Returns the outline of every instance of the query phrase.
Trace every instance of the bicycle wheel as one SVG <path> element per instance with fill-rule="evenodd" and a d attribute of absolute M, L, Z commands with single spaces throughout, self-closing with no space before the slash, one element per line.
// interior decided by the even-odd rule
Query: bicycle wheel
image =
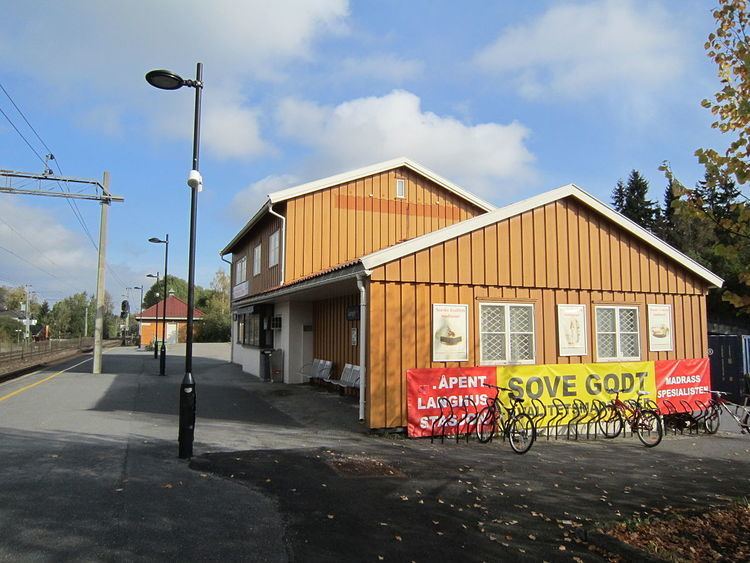
<path fill-rule="evenodd" d="M 716 434 L 720 426 L 720 409 L 715 407 L 711 407 L 705 418 L 703 422 L 706 433 L 711 434 Z"/>
<path fill-rule="evenodd" d="M 599 419 L 598 423 L 604 437 L 611 439 L 618 437 L 622 431 L 624 425 L 622 416 L 619 410 L 613 405 L 607 405 L 602 415 Z"/>
<path fill-rule="evenodd" d="M 494 408 L 490 406 L 486 406 L 481 410 L 477 416 L 476 429 L 477 438 L 480 443 L 487 443 L 491 441 L 496 430 L 497 426 L 497 414 Z"/>
<path fill-rule="evenodd" d="M 532 418 L 527 413 L 520 413 L 509 421 L 508 431 L 509 443 L 514 452 L 518 454 L 524 454 L 529 450 L 535 441 L 536 433 L 535 425 Z"/>
<path fill-rule="evenodd" d="M 649 447 L 654 447 L 660 443 L 663 437 L 663 427 L 661 419 L 655 410 L 641 410 L 635 417 L 633 424 L 637 436 L 644 446 Z"/>

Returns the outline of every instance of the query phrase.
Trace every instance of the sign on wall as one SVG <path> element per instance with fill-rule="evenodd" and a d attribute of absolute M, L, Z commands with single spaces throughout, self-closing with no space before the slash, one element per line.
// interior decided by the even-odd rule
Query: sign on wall
<path fill-rule="evenodd" d="M 650 351 L 656 352 L 673 350 L 673 338 L 672 309 L 671 305 L 661 304 L 648 304 L 648 317 L 649 347 Z"/>
<path fill-rule="evenodd" d="M 682 412 L 689 410 L 703 410 L 703 406 L 708 404 L 710 397 L 710 367 L 708 358 L 673 360 L 654 361 L 657 392 L 657 403 L 664 412 L 668 412 L 673 409 Z"/>
<path fill-rule="evenodd" d="M 246 296 L 248 293 L 249 286 L 248 285 L 248 281 L 244 281 L 234 286 L 232 290 L 232 298 L 235 299 Z"/>
<path fill-rule="evenodd" d="M 470 368 L 412 369 L 407 370 L 407 395 L 408 435 L 413 437 L 431 436 L 433 423 L 441 414 L 441 403 L 443 415 L 447 417 L 452 410 L 453 416 L 448 421 L 453 427 L 458 426 L 461 433 L 465 432 L 467 424 L 474 424 L 474 417 L 467 417 L 467 412 L 473 416 L 487 404 L 487 399 L 494 396 L 494 390 L 486 387 L 482 384 L 496 384 L 496 367 L 474 367 Z"/>
<path fill-rule="evenodd" d="M 432 362 L 456 361 L 468 361 L 468 305 L 454 304 L 432 304 Z"/>
<path fill-rule="evenodd" d="M 558 304 L 558 320 L 559 356 L 583 356 L 587 354 L 587 341 L 586 310 L 585 305 Z"/>

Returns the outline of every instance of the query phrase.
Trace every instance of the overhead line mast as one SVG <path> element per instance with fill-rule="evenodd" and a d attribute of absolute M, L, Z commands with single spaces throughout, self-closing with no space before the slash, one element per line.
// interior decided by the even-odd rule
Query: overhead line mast
<path fill-rule="evenodd" d="M 124 202 L 124 197 L 112 195 L 109 191 L 109 172 L 105 171 L 101 182 L 97 180 L 71 177 L 56 176 L 52 174 L 41 174 L 7 170 L 0 170 L 0 178 L 6 178 L 6 185 L 0 186 L 0 193 L 4 193 L 20 195 L 34 195 L 38 196 L 100 201 L 101 207 L 100 227 L 98 253 L 96 308 L 93 373 L 101 374 L 104 316 L 107 222 L 109 205 L 113 202 Z M 62 182 L 96 186 L 97 194 L 89 194 L 66 192 L 55 192 L 41 188 L 42 181 Z M 13 187 L 13 182 L 20 180 L 39 180 L 40 189 L 29 189 L 18 187 Z"/>

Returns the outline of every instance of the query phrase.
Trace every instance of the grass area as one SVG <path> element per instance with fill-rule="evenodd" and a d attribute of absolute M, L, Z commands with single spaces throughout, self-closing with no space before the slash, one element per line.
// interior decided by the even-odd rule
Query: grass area
<path fill-rule="evenodd" d="M 750 561 L 750 514 L 750 505 L 747 499 L 724 507 L 715 507 L 698 514 L 674 513 L 668 516 L 632 521 L 615 525 L 608 533 L 612 536 L 645 552 L 652 556 L 669 561 Z"/>

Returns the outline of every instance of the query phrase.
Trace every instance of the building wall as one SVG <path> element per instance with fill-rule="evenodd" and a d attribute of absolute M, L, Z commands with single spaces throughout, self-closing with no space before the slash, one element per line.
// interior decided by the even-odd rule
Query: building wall
<path fill-rule="evenodd" d="M 286 211 L 287 222 L 286 283 L 302 277 L 354 259 L 380 249 L 472 217 L 484 211 L 409 169 L 403 167 L 288 200 Z M 396 178 L 406 179 L 406 198 L 395 198 Z"/>
<path fill-rule="evenodd" d="M 261 292 L 279 285 L 281 280 L 281 261 L 283 257 L 283 240 L 281 240 L 281 219 L 268 213 L 251 231 L 243 240 L 232 256 L 231 285 L 234 290 L 236 283 L 236 264 L 243 257 L 247 256 L 247 265 L 246 278 L 248 282 L 248 294 L 236 297 L 236 290 L 233 291 L 233 299 L 246 297 Z M 275 230 L 279 230 L 280 243 L 279 248 L 279 260 L 278 264 L 269 268 L 268 264 L 269 250 L 269 237 Z M 260 274 L 256 275 L 253 272 L 253 256 L 254 248 L 261 243 L 261 267 Z"/>
<path fill-rule="evenodd" d="M 143 321 L 141 328 L 141 342 L 143 346 L 153 342 L 155 333 L 158 340 L 161 341 L 162 335 L 162 324 L 161 320 L 157 321 Z M 182 343 L 186 342 L 187 328 L 187 321 L 175 321 L 167 319 L 167 326 L 176 324 L 177 326 L 178 342 Z M 194 323 L 194 335 L 199 331 L 199 323 Z"/>
<path fill-rule="evenodd" d="M 359 365 L 359 347 L 360 335 L 357 333 L 357 345 L 351 346 L 351 330 L 355 328 L 359 330 L 359 321 L 348 321 L 346 317 L 347 306 L 359 306 L 359 295 L 354 295 L 338 297 L 313 303 L 314 357 L 333 361 L 335 374 L 340 374 L 346 363 Z"/>
<path fill-rule="evenodd" d="M 369 287 L 367 417 L 371 428 L 397 427 L 406 425 L 406 369 L 416 367 L 478 366 L 479 349 L 478 326 L 478 302 L 482 300 L 517 301 L 535 303 L 536 363 L 591 363 L 596 359 L 593 306 L 600 304 L 638 304 L 642 360 L 653 360 L 704 357 L 707 353 L 706 285 L 693 275 L 609 222 L 571 201 L 561 201 L 507 220 L 377 268 L 373 271 Z M 469 361 L 460 363 L 432 362 L 431 306 L 434 302 L 469 305 Z M 588 355 L 577 357 L 558 357 L 557 316 L 556 305 L 565 303 L 585 304 L 587 308 Z M 674 352 L 648 352 L 646 306 L 650 303 L 672 304 L 674 328 Z"/>

